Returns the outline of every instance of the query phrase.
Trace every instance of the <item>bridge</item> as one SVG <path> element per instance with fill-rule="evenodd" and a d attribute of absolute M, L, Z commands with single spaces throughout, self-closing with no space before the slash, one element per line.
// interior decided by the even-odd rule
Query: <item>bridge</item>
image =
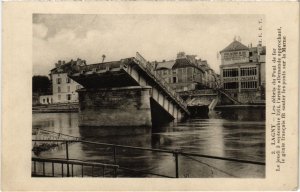
<path fill-rule="evenodd" d="M 86 65 L 85 63 L 71 62 L 65 65 L 64 70 L 68 72 L 69 77 L 84 87 L 78 91 L 79 97 L 79 122 L 80 126 L 150 126 L 153 124 L 175 121 L 179 121 L 190 115 L 185 102 L 180 97 L 159 75 L 154 73 L 154 68 L 151 63 L 146 61 L 138 52 L 135 57 L 128 58 L 118 61 Z"/>

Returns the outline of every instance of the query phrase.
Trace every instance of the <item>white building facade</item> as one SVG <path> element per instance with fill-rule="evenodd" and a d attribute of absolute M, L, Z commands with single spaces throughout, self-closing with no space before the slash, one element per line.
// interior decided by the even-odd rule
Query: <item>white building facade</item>
<path fill-rule="evenodd" d="M 70 103 L 77 103 L 78 101 L 78 93 L 75 91 L 82 88 L 82 86 L 73 80 L 68 77 L 68 75 L 64 69 L 64 68 L 67 64 L 70 64 L 71 60 L 69 63 L 65 63 L 64 61 L 57 61 L 59 62 L 55 64 L 55 68 L 53 68 L 50 72 L 50 78 L 52 82 L 52 95 L 43 95 L 39 97 L 39 103 L 47 105 L 47 104 Z"/>
<path fill-rule="evenodd" d="M 71 103 L 78 102 L 78 92 L 77 94 L 76 90 L 82 88 L 82 86 L 74 81 L 68 77 L 67 73 L 53 73 L 51 74 L 52 84 L 52 90 L 53 94 L 52 97 L 53 103 Z"/>
<path fill-rule="evenodd" d="M 39 103 L 42 104 L 46 104 L 44 105 L 51 104 L 53 103 L 52 95 L 43 95 L 39 96 Z"/>

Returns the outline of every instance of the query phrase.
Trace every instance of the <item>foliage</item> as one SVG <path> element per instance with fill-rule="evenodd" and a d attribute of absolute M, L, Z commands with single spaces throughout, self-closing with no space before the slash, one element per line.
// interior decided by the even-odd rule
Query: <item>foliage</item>
<path fill-rule="evenodd" d="M 38 75 L 37 76 L 33 76 L 32 79 L 32 89 L 33 93 L 47 93 L 51 92 L 51 83 L 50 79 L 46 76 L 42 76 Z"/>

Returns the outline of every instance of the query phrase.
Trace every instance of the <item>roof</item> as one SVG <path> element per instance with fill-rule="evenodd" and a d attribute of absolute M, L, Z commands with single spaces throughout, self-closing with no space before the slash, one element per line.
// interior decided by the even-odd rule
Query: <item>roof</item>
<path fill-rule="evenodd" d="M 204 73 L 205 71 L 205 69 L 200 66 L 196 66 L 198 65 L 192 63 L 186 58 L 179 58 L 181 59 L 176 59 L 176 62 L 174 66 L 172 67 L 175 68 L 179 68 L 192 67 L 196 68 L 200 70 Z"/>
<path fill-rule="evenodd" d="M 241 42 L 234 40 L 234 41 L 221 51 L 220 52 L 220 53 L 225 52 L 235 51 L 242 50 L 249 50 L 249 48 L 241 43 Z"/>
<path fill-rule="evenodd" d="M 58 67 L 56 67 L 50 70 L 51 72 L 51 74 L 56 73 L 66 73 L 66 69 L 70 67 L 71 65 L 71 61 L 70 61 L 66 63 L 61 65 Z"/>
<path fill-rule="evenodd" d="M 163 69 L 172 69 L 173 65 L 174 67 L 175 62 L 176 61 L 172 60 L 171 61 L 159 62 L 157 64 L 156 70 Z"/>
<path fill-rule="evenodd" d="M 200 65 L 207 66 L 208 66 L 208 64 L 206 60 L 202 60 L 201 62 L 200 60 Z"/>
<path fill-rule="evenodd" d="M 179 58 L 181 59 L 176 59 L 176 61 L 173 67 L 174 68 L 181 68 L 188 67 L 192 66 L 190 67 L 195 67 L 195 65 L 190 62 L 187 58 Z"/>

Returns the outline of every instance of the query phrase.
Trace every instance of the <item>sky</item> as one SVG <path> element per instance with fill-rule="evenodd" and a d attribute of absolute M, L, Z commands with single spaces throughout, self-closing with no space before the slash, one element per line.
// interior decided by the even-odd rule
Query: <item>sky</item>
<path fill-rule="evenodd" d="M 258 20 L 262 19 L 265 24 L 263 15 L 157 15 L 116 15 L 108 14 L 104 15 L 72 14 L 33 14 L 33 75 L 48 75 L 58 60 L 70 61 L 79 58 L 86 60 L 87 64 L 98 63 L 102 61 L 102 54 L 106 55 L 105 61 L 115 61 L 123 58 L 134 57 L 136 52 L 141 53 L 146 60 L 153 61 L 171 60 L 176 59 L 177 53 L 182 51 L 190 55 L 196 55 L 203 60 L 207 60 L 210 66 L 217 72 L 219 72 L 220 58 L 216 57 L 220 51 L 232 42 L 235 36 L 239 36 L 242 43 L 247 46 L 251 43 L 256 46 L 258 42 L 258 29 L 259 25 Z"/>

